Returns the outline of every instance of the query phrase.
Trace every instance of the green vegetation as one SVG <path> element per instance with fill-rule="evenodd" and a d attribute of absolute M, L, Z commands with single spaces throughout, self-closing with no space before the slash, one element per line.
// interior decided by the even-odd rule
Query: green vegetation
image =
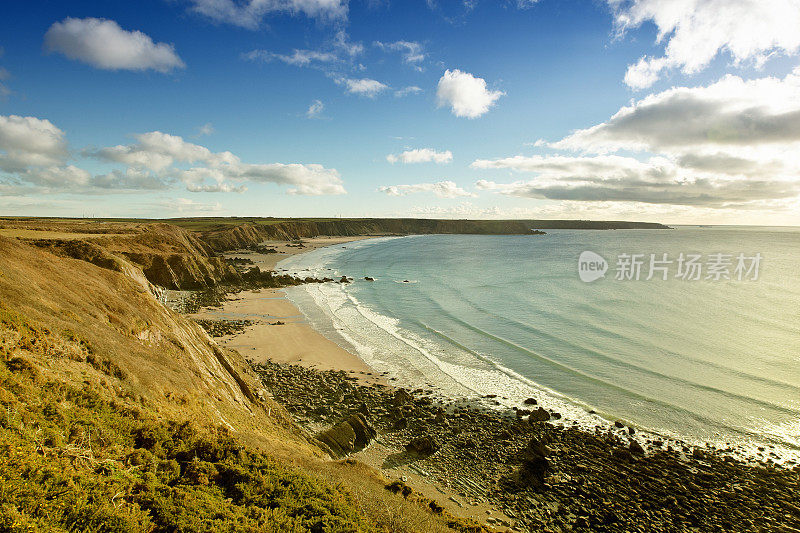
<path fill-rule="evenodd" d="M 47 377 L 29 358 L 13 355 L 26 352 L 58 354 L 53 332 L 30 326 L 20 317 L 0 309 L 0 517 L 1 531 L 276 531 L 309 532 L 334 531 L 360 532 L 372 530 L 343 487 L 324 483 L 310 476 L 280 464 L 267 455 L 242 445 L 225 428 L 161 420 L 141 405 L 133 403 L 123 394 L 113 397 L 87 380 L 82 389 Z M 114 375 L 117 371 L 102 359 L 89 352 L 94 362 L 105 374 Z M 68 333 L 65 341 L 74 346 L 74 335 Z M 79 350 L 91 352 L 91 348 L 81 344 Z"/>

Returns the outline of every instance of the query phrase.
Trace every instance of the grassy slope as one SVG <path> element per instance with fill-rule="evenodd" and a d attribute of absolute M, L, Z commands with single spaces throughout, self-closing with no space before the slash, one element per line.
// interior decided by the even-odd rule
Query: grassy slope
<path fill-rule="evenodd" d="M 146 280 L 128 263 L 120 273 L 0 236 L 0 450 L 4 451 L 0 460 L 0 529 L 129 531 L 136 530 L 180 531 L 211 530 L 269 530 L 268 523 L 282 531 L 446 531 L 445 520 L 383 489 L 383 480 L 373 471 L 353 462 L 329 463 L 279 405 L 266 396 L 238 353 L 221 350 L 198 326 L 159 305 L 146 289 Z"/>

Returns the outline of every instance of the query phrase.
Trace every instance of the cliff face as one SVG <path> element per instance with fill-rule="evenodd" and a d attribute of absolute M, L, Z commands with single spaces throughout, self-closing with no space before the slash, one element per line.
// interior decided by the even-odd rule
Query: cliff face
<path fill-rule="evenodd" d="M 40 333 L 40 339 L 19 344 L 17 334 L 3 329 L 4 322 L 0 319 L 0 336 L 14 355 L 28 358 L 47 376 L 65 381 L 83 380 L 112 397 L 133 398 L 167 417 L 190 417 L 200 421 L 223 425 L 235 431 L 251 434 L 254 427 L 269 441 L 288 439 L 302 447 L 305 439 L 282 409 L 268 398 L 240 354 L 220 348 L 198 325 L 161 305 L 150 293 L 150 285 L 136 266 L 117 259 L 120 270 L 106 268 L 81 260 L 57 256 L 44 249 L 0 236 L 0 311 Z M 53 349 L 33 349 L 50 344 Z M 97 368 L 116 369 L 105 373 Z"/>
<path fill-rule="evenodd" d="M 247 221 L 240 224 L 221 224 L 217 227 L 200 232 L 201 237 L 213 250 L 220 251 L 230 250 L 267 240 L 286 240 L 320 236 L 341 236 L 399 234 L 472 234 L 495 235 L 532 235 L 536 230 L 557 229 L 669 229 L 660 224 L 633 222 L 563 220 L 445 220 L 423 219 L 352 219 L 302 220 L 298 219 L 265 223 Z"/>
<path fill-rule="evenodd" d="M 279 222 L 271 224 L 261 224 L 247 223 L 235 226 L 226 226 L 201 232 L 202 239 L 217 251 L 229 250 L 260 242 L 264 240 L 287 240 L 320 236 L 343 236 L 397 234 L 527 234 L 532 234 L 531 226 L 524 221 L 435 220 L 430 219 L 333 219 L 329 220 L 303 220 Z"/>
<path fill-rule="evenodd" d="M 58 255 L 78 259 L 112 270 L 123 271 L 126 264 L 136 265 L 150 283 L 169 289 L 198 290 L 211 287 L 221 282 L 239 280 L 239 273 L 222 258 L 216 256 L 216 252 L 196 234 L 170 224 L 148 224 L 138 226 L 136 232 L 97 239 L 46 239 L 30 240 L 32 244 L 46 248 Z"/>

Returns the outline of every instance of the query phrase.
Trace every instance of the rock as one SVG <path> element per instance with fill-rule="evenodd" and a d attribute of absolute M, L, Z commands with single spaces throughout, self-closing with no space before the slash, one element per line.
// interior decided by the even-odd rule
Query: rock
<path fill-rule="evenodd" d="M 419 455 L 431 455 L 440 449 L 440 445 L 434 437 L 427 435 L 426 436 L 418 437 L 411 440 L 406 446 L 406 450 L 412 453 L 415 453 Z"/>
<path fill-rule="evenodd" d="M 318 434 L 317 439 L 328 447 L 336 458 L 340 458 L 354 452 L 362 449 L 376 437 L 377 433 L 375 429 L 367 422 L 363 415 L 357 413 L 352 415 L 344 421 Z"/>
<path fill-rule="evenodd" d="M 550 420 L 551 416 L 549 412 L 544 409 L 540 407 L 531 413 L 528 419 L 531 422 L 545 422 Z"/>
<path fill-rule="evenodd" d="M 369 281 L 374 281 L 374 278 L 367 276 L 366 277 L 365 275 L 364 280 Z"/>
<path fill-rule="evenodd" d="M 614 422 L 614 426 L 617 428 L 624 428 L 625 426 L 625 424 L 621 421 L 618 420 Z"/>
<path fill-rule="evenodd" d="M 632 454 L 640 455 L 644 455 L 645 451 L 639 443 L 639 442 L 635 440 L 631 440 L 629 444 L 629 449 Z"/>
<path fill-rule="evenodd" d="M 413 397 L 404 389 L 399 389 L 394 393 L 393 400 L 394 404 L 398 406 L 402 406 L 413 402 Z"/>
<path fill-rule="evenodd" d="M 526 405 L 537 405 L 538 401 L 534 398 L 526 398 L 523 403 Z"/>
<path fill-rule="evenodd" d="M 546 445 L 541 441 L 534 438 L 530 441 L 522 453 L 523 457 L 522 465 L 517 476 L 517 481 L 522 485 L 536 484 L 540 485 L 544 483 L 545 475 L 550 465 L 547 456 L 549 451 Z"/>
<path fill-rule="evenodd" d="M 612 456 L 621 459 L 629 461 L 632 459 L 632 454 L 628 449 L 622 448 L 614 448 L 612 451 Z"/>
<path fill-rule="evenodd" d="M 348 276 L 342 276 L 340 280 L 338 281 L 341 283 L 350 283 L 350 280 L 346 277 Z"/>

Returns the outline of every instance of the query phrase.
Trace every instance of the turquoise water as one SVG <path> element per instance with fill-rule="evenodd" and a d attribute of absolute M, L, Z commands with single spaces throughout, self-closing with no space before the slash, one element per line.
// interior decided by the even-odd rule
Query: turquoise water
<path fill-rule="evenodd" d="M 405 386 L 433 385 L 452 395 L 469 396 L 497 394 L 508 407 L 531 395 L 565 414 L 569 421 L 591 424 L 619 418 L 656 433 L 694 440 L 774 445 L 800 451 L 800 228 L 681 227 L 671 230 L 585 231 L 550 231 L 546 236 L 486 236 L 440 235 L 374 239 L 326 248 L 284 260 L 279 266 L 293 272 L 354 277 L 355 283 L 314 285 L 290 290 L 288 294 L 319 331 L 355 351 L 378 371 L 387 371 Z M 650 253 L 676 260 L 680 254 L 702 254 L 704 266 L 712 253 L 761 255 L 758 280 L 676 280 L 677 264 L 669 265 L 669 280 L 647 279 Z M 604 279 L 584 284 L 578 277 L 578 256 L 587 249 L 601 255 L 610 265 Z M 614 280 L 619 254 L 646 254 L 640 280 Z"/>

